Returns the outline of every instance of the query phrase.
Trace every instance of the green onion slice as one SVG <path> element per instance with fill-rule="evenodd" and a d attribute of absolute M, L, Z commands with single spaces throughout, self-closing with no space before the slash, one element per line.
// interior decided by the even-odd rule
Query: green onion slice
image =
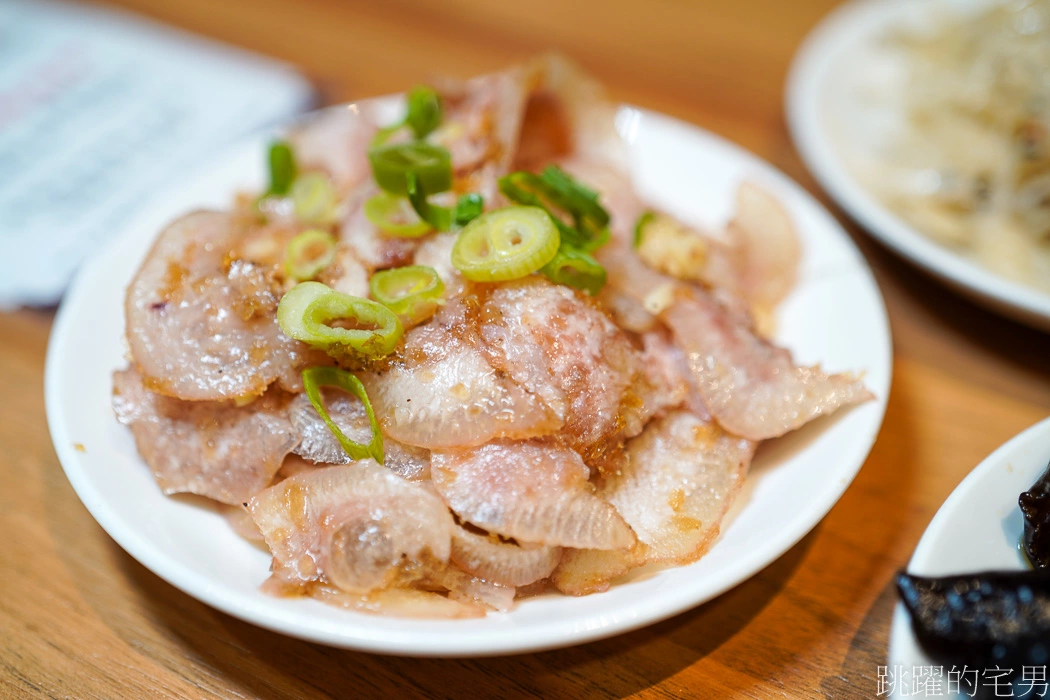
<path fill-rule="evenodd" d="M 463 226 L 479 216 L 484 210 L 483 198 L 478 193 L 471 193 L 463 195 L 459 198 L 455 207 L 446 207 L 430 203 L 427 197 L 427 193 L 419 186 L 419 182 L 415 173 L 410 171 L 405 178 L 408 184 L 408 199 L 418 216 L 439 231 L 449 231 L 453 225 Z"/>
<path fill-rule="evenodd" d="M 453 221 L 453 210 L 447 207 L 429 204 L 425 190 L 420 186 L 418 175 L 413 171 L 409 171 L 406 176 L 408 199 L 416 213 L 433 228 L 439 231 L 446 231 L 450 229 Z"/>
<path fill-rule="evenodd" d="M 364 213 L 368 220 L 389 236 L 404 238 L 418 238 L 431 230 L 431 226 L 425 221 L 421 220 L 407 199 L 385 192 L 380 192 L 366 201 L 364 205 Z"/>
<path fill-rule="evenodd" d="M 597 194 L 581 185 L 559 169 L 549 166 L 542 175 L 519 171 L 500 178 L 498 184 L 500 191 L 509 199 L 519 204 L 541 207 L 551 215 L 564 243 L 580 250 L 593 251 L 605 244 L 609 238 L 607 226 L 609 219 L 607 212 L 596 201 Z M 570 226 L 557 215 L 556 211 L 564 212 L 566 218 L 571 218 L 574 225 Z"/>
<path fill-rule="evenodd" d="M 436 145 L 424 142 L 413 142 L 380 146 L 369 149 L 368 154 L 375 180 L 383 190 L 398 195 L 408 195 L 407 175 L 410 171 L 416 175 L 418 186 L 428 195 L 446 191 L 452 187 L 452 174 L 451 157 L 448 150 Z"/>
<path fill-rule="evenodd" d="M 315 229 L 310 229 L 295 236 L 288 244 L 286 250 L 284 267 L 286 276 L 297 281 L 309 280 L 314 278 L 334 261 L 336 250 L 336 240 L 330 233 Z"/>
<path fill-rule="evenodd" d="M 344 450 L 352 460 L 359 460 L 371 457 L 383 465 L 385 456 L 382 435 L 372 407 L 363 384 L 353 374 L 335 367 L 312 367 L 303 371 L 302 375 L 305 392 L 310 402 Z M 357 397 L 363 404 L 371 427 L 372 439 L 367 445 L 350 440 L 331 418 L 324 404 L 321 388 L 326 386 L 339 388 Z"/>
<path fill-rule="evenodd" d="M 378 130 L 370 143 L 371 147 L 382 146 L 396 133 L 406 126 L 412 130 L 415 139 L 422 140 L 440 126 L 442 115 L 440 100 L 436 92 L 427 86 L 418 86 L 409 91 L 406 97 L 407 108 L 405 117 L 401 121 Z"/>
<path fill-rule="evenodd" d="M 513 206 L 482 214 L 464 227 L 455 241 L 451 254 L 451 263 L 469 279 L 475 281 L 500 281 L 520 278 L 538 270 L 552 260 L 560 245 L 559 231 L 549 214 L 541 208 L 529 206 Z"/>
<path fill-rule="evenodd" d="M 556 191 L 570 213 L 577 217 L 585 217 L 590 219 L 600 227 L 608 226 L 610 219 L 608 212 L 598 202 L 598 193 L 575 180 L 567 173 L 554 165 L 549 165 L 541 173 L 540 178 Z"/>
<path fill-rule="evenodd" d="M 464 226 L 482 214 L 484 210 L 484 201 L 482 196 L 477 193 L 469 193 L 461 196 L 458 201 L 453 216 L 454 222 L 459 226 Z"/>
<path fill-rule="evenodd" d="M 409 326 L 417 325 L 434 314 L 443 301 L 445 287 L 438 273 L 432 267 L 416 265 L 384 270 L 376 272 L 370 279 L 371 297 L 398 315 L 404 325 Z"/>
<path fill-rule="evenodd" d="M 297 177 L 292 185 L 290 194 L 293 202 L 296 217 L 302 221 L 312 223 L 326 223 L 332 221 L 335 215 L 336 197 L 333 187 L 327 176 L 319 172 L 308 172 Z"/>
<path fill-rule="evenodd" d="M 407 98 L 407 113 L 403 122 L 412 130 L 416 139 L 421 140 L 438 128 L 441 122 L 442 112 L 440 101 L 436 92 L 431 88 L 424 86 L 418 86 L 409 91 Z"/>
<path fill-rule="evenodd" d="M 632 247 L 637 248 L 641 245 L 644 235 L 645 228 L 654 220 L 656 216 L 655 212 L 651 210 L 647 210 L 638 217 L 633 230 Z"/>
<path fill-rule="evenodd" d="M 323 350 L 336 359 L 379 358 L 392 352 L 403 334 L 403 327 L 397 316 L 382 304 L 338 292 L 319 282 L 302 282 L 283 295 L 277 310 L 278 324 L 284 333 L 317 349 Z"/>
<path fill-rule="evenodd" d="M 592 296 L 596 296 L 606 283 L 607 275 L 605 268 L 588 253 L 563 247 L 542 269 L 543 274 L 556 283 L 562 284 L 588 292 Z"/>
<path fill-rule="evenodd" d="M 286 195 L 295 179 L 297 172 L 297 167 L 291 146 L 285 141 L 275 141 L 270 145 L 268 157 L 270 176 L 270 185 L 264 196 L 275 195 Z"/>

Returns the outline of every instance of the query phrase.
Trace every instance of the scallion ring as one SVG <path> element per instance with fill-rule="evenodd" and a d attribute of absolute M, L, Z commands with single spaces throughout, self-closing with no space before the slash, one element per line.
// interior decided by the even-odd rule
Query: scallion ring
<path fill-rule="evenodd" d="M 454 211 L 453 218 L 456 225 L 460 226 L 464 226 L 482 214 L 484 210 L 484 201 L 482 196 L 477 193 L 469 193 L 461 196 L 458 201 Z"/>
<path fill-rule="evenodd" d="M 502 194 L 517 204 L 538 207 L 547 212 L 558 230 L 562 242 L 577 248 L 584 248 L 587 244 L 586 236 L 580 231 L 564 222 L 555 212 L 565 210 L 565 204 L 556 190 L 532 173 L 519 171 L 500 178 L 497 183 Z"/>
<path fill-rule="evenodd" d="M 416 140 L 421 140 L 425 138 L 440 126 L 442 115 L 440 100 L 436 92 L 431 88 L 424 86 L 418 86 L 409 91 L 406 97 L 406 113 L 403 119 L 396 123 L 378 130 L 370 143 L 371 147 L 382 146 L 395 134 L 406 126 L 411 129 Z"/>
<path fill-rule="evenodd" d="M 608 213 L 597 201 L 597 193 L 577 182 L 563 171 L 550 165 L 541 175 L 520 171 L 501 177 L 498 182 L 499 189 L 507 198 L 519 204 L 541 207 L 550 214 L 559 230 L 563 244 L 588 252 L 596 250 L 609 240 Z M 564 219 L 572 218 L 573 226 L 568 225 Z"/>
<path fill-rule="evenodd" d="M 584 217 L 592 220 L 598 228 L 608 226 L 610 219 L 608 212 L 598 202 L 598 193 L 574 179 L 567 173 L 554 165 L 549 165 L 542 171 L 540 178 L 551 187 L 558 192 L 568 211 L 578 217 Z"/>
<path fill-rule="evenodd" d="M 335 367 L 312 367 L 303 371 L 302 376 L 305 393 L 311 404 L 347 454 L 353 460 L 359 460 L 371 457 L 383 465 L 385 457 L 382 435 L 372 407 L 363 384 L 353 374 Z M 372 439 L 367 445 L 351 440 L 331 418 L 324 404 L 321 388 L 326 386 L 342 389 L 358 398 L 364 406 L 372 432 Z"/>
<path fill-rule="evenodd" d="M 451 262 L 466 278 L 475 281 L 500 281 L 520 278 L 538 270 L 548 263 L 558 251 L 560 240 L 558 229 L 547 212 L 540 208 L 528 206 L 513 206 L 481 214 L 460 231 L 451 251 Z"/>
<path fill-rule="evenodd" d="M 319 172 L 311 172 L 300 175 L 292 184 L 290 193 L 293 203 L 296 216 L 299 220 L 310 223 L 326 223 L 331 221 L 335 216 L 336 197 L 333 187 L 327 176 Z"/>
<path fill-rule="evenodd" d="M 440 101 L 436 92 L 431 88 L 424 86 L 418 86 L 409 91 L 407 98 L 407 111 L 404 122 L 413 132 L 415 138 L 421 140 L 438 128 L 441 122 L 442 112 Z"/>
<path fill-rule="evenodd" d="M 586 291 L 592 296 L 596 296 L 605 285 L 607 277 L 606 269 L 588 253 L 563 247 L 554 257 L 551 261 L 544 266 L 541 272 L 554 282 Z"/>
<path fill-rule="evenodd" d="M 268 157 L 270 180 L 269 188 L 264 196 L 275 195 L 283 196 L 287 194 L 297 174 L 297 168 L 294 154 L 290 145 L 285 141 L 275 141 L 269 146 Z"/>
<path fill-rule="evenodd" d="M 372 359 L 382 357 L 393 351 L 403 334 L 403 327 L 399 319 L 390 309 L 376 302 L 338 292 L 319 282 L 304 282 L 295 286 L 282 297 L 277 310 L 278 324 L 285 334 L 323 351 L 337 359 Z"/>
<path fill-rule="evenodd" d="M 419 178 L 414 171 L 407 171 L 406 176 L 408 199 L 412 207 L 422 220 L 426 221 L 430 226 L 439 231 L 448 231 L 451 227 L 453 219 L 453 212 L 450 208 L 432 204 L 428 201 L 426 191 L 419 185 Z"/>
<path fill-rule="evenodd" d="M 441 278 L 432 267 L 415 265 L 378 271 L 370 279 L 371 298 L 387 307 L 397 315 L 405 326 L 414 326 L 431 317 L 444 301 L 443 297 L 445 288 Z"/>
<path fill-rule="evenodd" d="M 471 193 L 463 195 L 458 199 L 455 207 L 446 207 L 434 204 L 429 201 L 426 193 L 419 185 L 418 179 L 415 173 L 411 171 L 406 175 L 406 181 L 408 185 L 408 200 L 419 217 L 435 229 L 439 231 L 449 231 L 454 225 L 463 226 L 479 216 L 484 211 L 484 202 L 482 196 L 476 193 Z"/>
<path fill-rule="evenodd" d="M 312 279 L 333 262 L 335 258 L 336 240 L 330 233 L 315 229 L 310 229 L 295 236 L 287 245 L 285 256 L 284 269 L 287 277 L 298 282 Z"/>
<path fill-rule="evenodd" d="M 446 191 L 452 187 L 452 174 L 451 157 L 448 150 L 436 145 L 424 142 L 413 142 L 380 146 L 369 149 L 368 155 L 375 180 L 382 189 L 395 195 L 408 195 L 407 173 L 415 173 L 419 187 L 428 195 Z"/>
<path fill-rule="evenodd" d="M 385 192 L 380 192 L 367 200 L 364 205 L 364 213 L 368 220 L 389 236 L 404 238 L 418 238 L 431 230 L 430 224 L 420 219 L 407 199 Z"/>

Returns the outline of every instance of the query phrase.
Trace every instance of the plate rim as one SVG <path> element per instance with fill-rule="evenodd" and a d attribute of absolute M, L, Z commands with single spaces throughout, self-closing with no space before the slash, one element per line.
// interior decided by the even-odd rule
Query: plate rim
<path fill-rule="evenodd" d="M 790 134 L 806 167 L 832 199 L 870 236 L 911 263 L 962 294 L 997 313 L 1050 332 L 1050 296 L 998 274 L 931 240 L 882 204 L 857 181 L 837 156 L 838 150 L 824 135 L 821 98 L 830 65 L 843 33 L 862 32 L 865 39 L 880 30 L 901 8 L 912 6 L 911 0 L 850 0 L 828 14 L 807 34 L 791 62 L 785 90 L 785 112 Z M 865 22 L 864 30 L 856 29 Z"/>
<path fill-rule="evenodd" d="M 1009 461 L 1012 454 L 1027 449 L 1029 445 L 1045 441 L 1050 448 L 1050 417 L 1046 417 L 1022 430 L 997 447 L 968 472 L 939 507 L 924 530 L 906 566 L 906 571 L 912 571 L 918 562 L 921 574 L 924 564 L 930 557 L 929 551 L 934 547 L 936 537 L 957 510 L 956 502 L 963 500 L 974 488 L 974 484 L 983 480 L 988 473 Z M 887 663 L 893 665 L 901 663 L 901 646 L 910 643 L 921 650 L 911 627 L 911 620 L 902 602 L 898 599 L 894 605 L 887 648 Z"/>
<path fill-rule="evenodd" d="M 661 113 L 625 104 L 617 111 L 632 110 L 657 123 L 664 122 L 731 152 L 733 156 L 779 181 L 824 221 L 829 231 L 840 237 L 855 258 L 849 271 L 861 275 L 872 293 L 878 317 L 871 320 L 882 328 L 879 358 L 885 362 L 885 386 L 874 387 L 876 412 L 858 451 L 857 465 L 829 482 L 805 518 L 799 516 L 800 526 L 780 529 L 786 536 L 770 538 L 746 565 L 726 566 L 708 578 L 716 581 L 702 597 L 681 594 L 636 601 L 627 614 L 586 629 L 565 630 L 559 637 L 538 631 L 523 641 L 521 637 L 496 643 L 481 634 L 468 645 L 459 640 L 454 650 L 432 645 L 404 643 L 411 635 L 399 632 L 383 635 L 381 629 L 362 634 L 360 624 L 335 624 L 305 629 L 270 609 L 257 610 L 220 586 L 157 551 L 105 503 L 80 466 L 59 406 L 62 399 L 58 359 L 71 341 L 66 337 L 72 301 L 85 293 L 95 270 L 128 234 L 125 228 L 80 268 L 55 317 L 48 346 L 45 373 L 45 400 L 48 423 L 53 443 L 66 476 L 94 519 L 120 547 L 145 567 L 176 588 L 218 610 L 255 625 L 301 639 L 349 649 L 406 656 L 455 658 L 505 655 L 541 651 L 595 641 L 657 623 L 713 599 L 746 580 L 781 557 L 817 526 L 841 497 L 865 463 L 883 424 L 892 379 L 893 359 L 891 331 L 884 299 L 869 265 L 833 215 L 799 184 L 758 156 L 712 132 Z M 231 144 L 217 155 L 221 156 L 300 120 L 313 117 L 317 110 L 270 129 L 261 130 Z M 129 229 L 162 198 L 157 196 L 131 219 Z M 441 623 L 414 620 L 424 627 Z M 347 105 L 337 105 L 323 109 L 341 109 Z M 347 634 L 346 628 L 356 629 L 357 634 Z M 203 168 L 213 167 L 216 161 L 211 160 Z M 356 613 L 370 621 L 376 618 Z"/>

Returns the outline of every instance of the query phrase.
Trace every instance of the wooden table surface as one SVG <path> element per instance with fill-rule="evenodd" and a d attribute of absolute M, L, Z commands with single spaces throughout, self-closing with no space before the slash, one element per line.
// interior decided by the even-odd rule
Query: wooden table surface
<path fill-rule="evenodd" d="M 812 533 L 754 578 L 695 610 L 637 632 L 580 647 L 524 656 L 475 660 L 415 660 L 335 650 L 273 634 L 214 611 L 163 582 L 122 551 L 91 518 L 65 479 L 47 434 L 42 393 L 45 347 L 53 314 L 46 310 L 0 315 L 0 517 L 5 537 L 0 553 L 0 696 L 99 697 L 698 697 L 874 697 L 878 664 L 884 664 L 893 595 L 891 577 L 906 561 L 935 510 L 966 473 L 999 444 L 1050 412 L 1050 337 L 1002 320 L 956 297 L 869 241 L 833 207 L 869 258 L 885 295 L 894 332 L 894 377 L 885 424 L 868 461 L 840 502 Z M 834 3 L 830 0 L 741 0 L 737 2 L 668 0 L 648 2 L 539 0 L 531 3 L 470 0 L 365 2 L 361 0 L 121 0 L 121 5 L 172 24 L 295 63 L 319 85 L 327 103 L 404 89 L 434 73 L 465 75 L 496 69 L 538 51 L 555 48 L 575 58 L 607 84 L 615 97 L 669 113 L 726 136 L 772 162 L 828 202 L 798 159 L 783 121 L 783 86 L 790 59 L 803 36 Z"/>

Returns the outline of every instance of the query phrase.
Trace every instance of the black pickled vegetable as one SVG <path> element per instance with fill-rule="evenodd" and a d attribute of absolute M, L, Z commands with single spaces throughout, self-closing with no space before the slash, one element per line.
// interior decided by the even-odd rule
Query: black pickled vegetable
<path fill-rule="evenodd" d="M 1050 567 L 1050 465 L 1030 489 L 1019 495 L 1019 506 L 1024 518 L 1023 549 L 1031 564 L 1037 568 Z"/>
<path fill-rule="evenodd" d="M 939 662 L 969 665 L 984 668 L 996 665 L 1017 668 L 1027 665 L 1044 665 L 1050 662 L 1050 570 L 987 572 L 935 578 L 915 576 L 902 572 L 897 575 L 897 586 L 905 606 L 910 613 L 916 636 L 926 652 Z"/>

